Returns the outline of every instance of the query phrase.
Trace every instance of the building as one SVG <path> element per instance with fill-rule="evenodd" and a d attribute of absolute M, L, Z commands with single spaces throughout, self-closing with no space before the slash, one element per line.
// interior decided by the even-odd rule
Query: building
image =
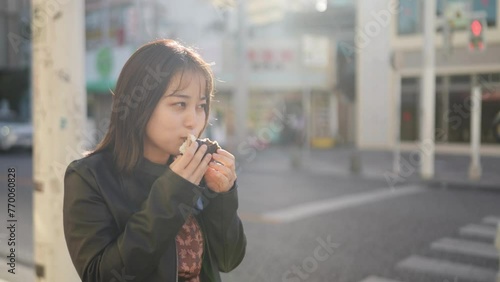
<path fill-rule="evenodd" d="M 341 118 L 349 115 L 349 111 L 344 111 L 352 104 L 339 89 L 339 77 L 345 75 L 346 66 L 339 63 L 344 59 L 338 48 L 342 42 L 352 42 L 354 37 L 354 4 L 349 1 L 318 1 L 319 5 L 310 5 L 315 1 L 287 1 L 285 6 L 283 1 L 251 1 L 248 6 L 248 19 L 247 26 L 248 34 L 245 58 L 247 60 L 248 74 L 247 84 L 248 90 L 248 142 L 255 146 L 270 144 L 309 144 L 318 148 L 330 148 L 339 140 L 348 142 L 348 120 Z M 229 114 L 229 121 L 237 109 L 231 107 L 236 80 L 234 75 L 237 67 L 234 62 L 235 54 L 229 51 L 224 51 L 223 66 L 220 76 L 224 82 L 218 88 L 226 103 L 222 112 Z M 233 36 L 225 37 L 224 50 L 236 50 Z M 228 136 L 232 134 L 234 125 L 228 124 Z"/>
<path fill-rule="evenodd" d="M 347 67 L 338 62 L 349 62 L 352 66 L 354 61 L 339 52 L 342 42 L 353 42 L 354 6 L 351 1 L 326 1 L 318 1 L 321 5 L 317 7 L 295 1 L 297 5 L 288 6 L 282 1 L 250 1 L 247 12 L 245 58 L 249 74 L 245 81 L 248 92 L 247 116 L 247 141 L 250 146 L 273 143 L 304 142 L 304 138 L 317 147 L 331 147 L 336 140 L 353 141 L 353 133 L 346 124 L 352 123 L 353 105 L 341 92 L 349 92 L 344 84 L 339 84 L 338 76 L 345 76 Z M 214 1 L 216 5 L 204 0 L 176 1 L 140 1 L 88 0 L 86 4 L 86 35 L 87 41 L 86 68 L 89 114 L 96 122 L 96 139 L 100 139 L 106 131 L 112 101 L 111 94 L 122 66 L 135 49 L 145 42 L 157 38 L 173 38 L 199 48 L 201 54 L 207 61 L 215 63 L 213 69 L 217 79 L 216 86 L 217 92 L 207 133 L 224 144 L 236 139 L 236 112 L 240 110 L 235 104 L 235 96 L 237 92 L 238 52 L 241 47 L 238 42 L 238 10 L 232 1 Z M 352 67 L 347 73 L 353 85 L 354 71 Z"/>
<path fill-rule="evenodd" d="M 107 131 L 111 112 L 112 100 L 112 94 L 122 67 L 135 50 L 144 44 L 157 38 L 168 38 L 179 39 L 186 44 L 199 47 L 203 51 L 206 58 L 212 59 L 218 55 L 209 52 L 215 48 L 213 33 L 217 32 L 217 21 L 220 16 L 210 3 L 200 0 L 178 1 L 168 1 L 146 0 L 142 1 L 130 0 L 87 0 L 85 4 L 86 48 L 86 84 L 88 96 L 88 116 L 95 124 L 95 142 L 99 141 Z"/>
<path fill-rule="evenodd" d="M 29 81 L 30 77 L 31 46 L 30 42 L 32 38 L 37 33 L 32 33 L 30 27 L 30 0 L 20 0 L 18 1 L 3 1 L 0 5 L 0 46 L 0 99 L 2 116 L 9 116 L 24 122 L 30 122 L 31 118 L 30 85 Z"/>
<path fill-rule="evenodd" d="M 358 56 L 357 75 L 358 79 L 357 106 L 357 141 L 360 148 L 367 149 L 391 149 L 395 143 L 395 130 L 399 119 L 402 147 L 408 149 L 413 149 L 419 140 L 420 116 L 420 84 L 422 68 L 423 30 L 422 1 L 406 0 L 387 0 L 385 1 L 358 1 L 357 37 L 355 46 Z M 470 151 L 470 95 L 472 86 L 476 83 L 482 86 L 481 149 L 483 153 L 490 152 L 500 154 L 500 148 L 493 123 L 500 110 L 500 31 L 498 19 L 500 8 L 497 0 L 472 0 L 469 8 L 474 12 L 483 11 L 488 27 L 485 34 L 486 48 L 482 51 L 469 51 L 469 37 L 466 1 L 450 0 L 438 0 L 436 10 L 439 24 L 436 28 L 436 76 L 435 111 L 436 115 L 435 134 L 437 152 L 466 153 Z M 442 24 L 452 7 L 461 7 L 462 24 L 448 37 Z M 397 78 L 401 76 L 401 93 L 397 91 Z M 401 105 L 395 105 L 395 95 L 400 95 Z M 445 48 L 447 40 L 452 43 L 452 49 Z M 396 109 L 401 106 L 401 113 Z M 398 63 L 394 64 L 395 57 Z"/>

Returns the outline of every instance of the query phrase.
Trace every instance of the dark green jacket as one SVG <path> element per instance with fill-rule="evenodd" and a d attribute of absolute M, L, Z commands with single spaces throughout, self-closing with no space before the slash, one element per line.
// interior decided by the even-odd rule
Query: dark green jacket
<path fill-rule="evenodd" d="M 167 165 L 158 165 L 143 158 L 130 176 L 115 172 L 110 153 L 105 151 L 72 162 L 66 170 L 64 182 L 64 200 L 63 215 L 65 238 L 71 258 L 81 279 L 86 282 L 138 281 L 157 282 L 177 282 L 177 255 L 175 237 L 189 214 L 193 213 L 201 226 L 205 244 L 201 274 L 201 282 L 221 281 L 219 272 L 229 272 L 239 265 L 245 255 L 246 241 L 242 224 L 237 214 L 238 202 L 236 184 L 230 191 L 223 193 L 215 193 L 206 188 L 192 184 L 169 169 Z"/>

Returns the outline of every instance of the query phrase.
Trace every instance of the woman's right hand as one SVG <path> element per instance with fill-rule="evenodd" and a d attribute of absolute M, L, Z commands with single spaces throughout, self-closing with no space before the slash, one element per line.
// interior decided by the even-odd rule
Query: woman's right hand
<path fill-rule="evenodd" d="M 170 169 L 185 179 L 196 185 L 199 185 L 208 167 L 208 165 L 212 157 L 211 154 L 208 154 L 204 157 L 203 157 L 207 149 L 207 146 L 203 144 L 198 150 L 198 142 L 193 142 L 183 155 L 177 156 L 170 166 Z"/>

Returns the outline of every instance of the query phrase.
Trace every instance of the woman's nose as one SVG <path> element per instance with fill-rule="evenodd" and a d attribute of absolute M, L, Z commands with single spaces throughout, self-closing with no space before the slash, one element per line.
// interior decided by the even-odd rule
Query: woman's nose
<path fill-rule="evenodd" d="M 186 127 L 190 128 L 194 128 L 196 124 L 196 111 L 195 109 L 185 110 L 184 122 Z"/>

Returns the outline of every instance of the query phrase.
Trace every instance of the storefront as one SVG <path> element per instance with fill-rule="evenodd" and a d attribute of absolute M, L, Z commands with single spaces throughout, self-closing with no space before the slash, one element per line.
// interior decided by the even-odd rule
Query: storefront
<path fill-rule="evenodd" d="M 337 135 L 338 121 L 338 114 L 336 98 L 333 94 L 332 84 L 331 59 L 325 59 L 326 65 L 316 66 L 304 66 L 301 51 L 301 40 L 297 38 L 274 40 L 271 46 L 267 40 L 253 40 L 249 45 L 247 55 L 250 73 L 248 80 L 248 102 L 247 106 L 248 120 L 247 125 L 248 131 L 247 136 L 251 144 L 255 146 L 287 145 L 308 143 L 314 147 L 328 148 L 333 146 Z M 233 117 L 238 109 L 234 109 L 232 100 L 235 80 L 234 74 L 223 70 L 219 75 L 219 80 L 224 82 L 218 83 L 216 96 L 213 106 L 214 115 L 219 119 L 216 124 L 222 123 L 227 138 L 232 138 L 235 134 Z"/>
<path fill-rule="evenodd" d="M 437 142 L 446 143 L 470 143 L 471 92 L 473 79 L 477 79 L 477 83 L 482 86 L 481 138 L 482 144 L 494 144 L 498 143 L 496 136 L 498 131 L 494 124 L 497 116 L 500 112 L 500 72 L 495 73 L 481 73 L 477 75 L 465 75 L 461 74 L 442 76 L 438 76 L 436 80 L 436 124 L 435 137 Z M 419 134 L 419 114 L 420 81 L 419 77 L 404 77 L 402 81 L 401 116 L 401 141 L 417 141 Z"/>

